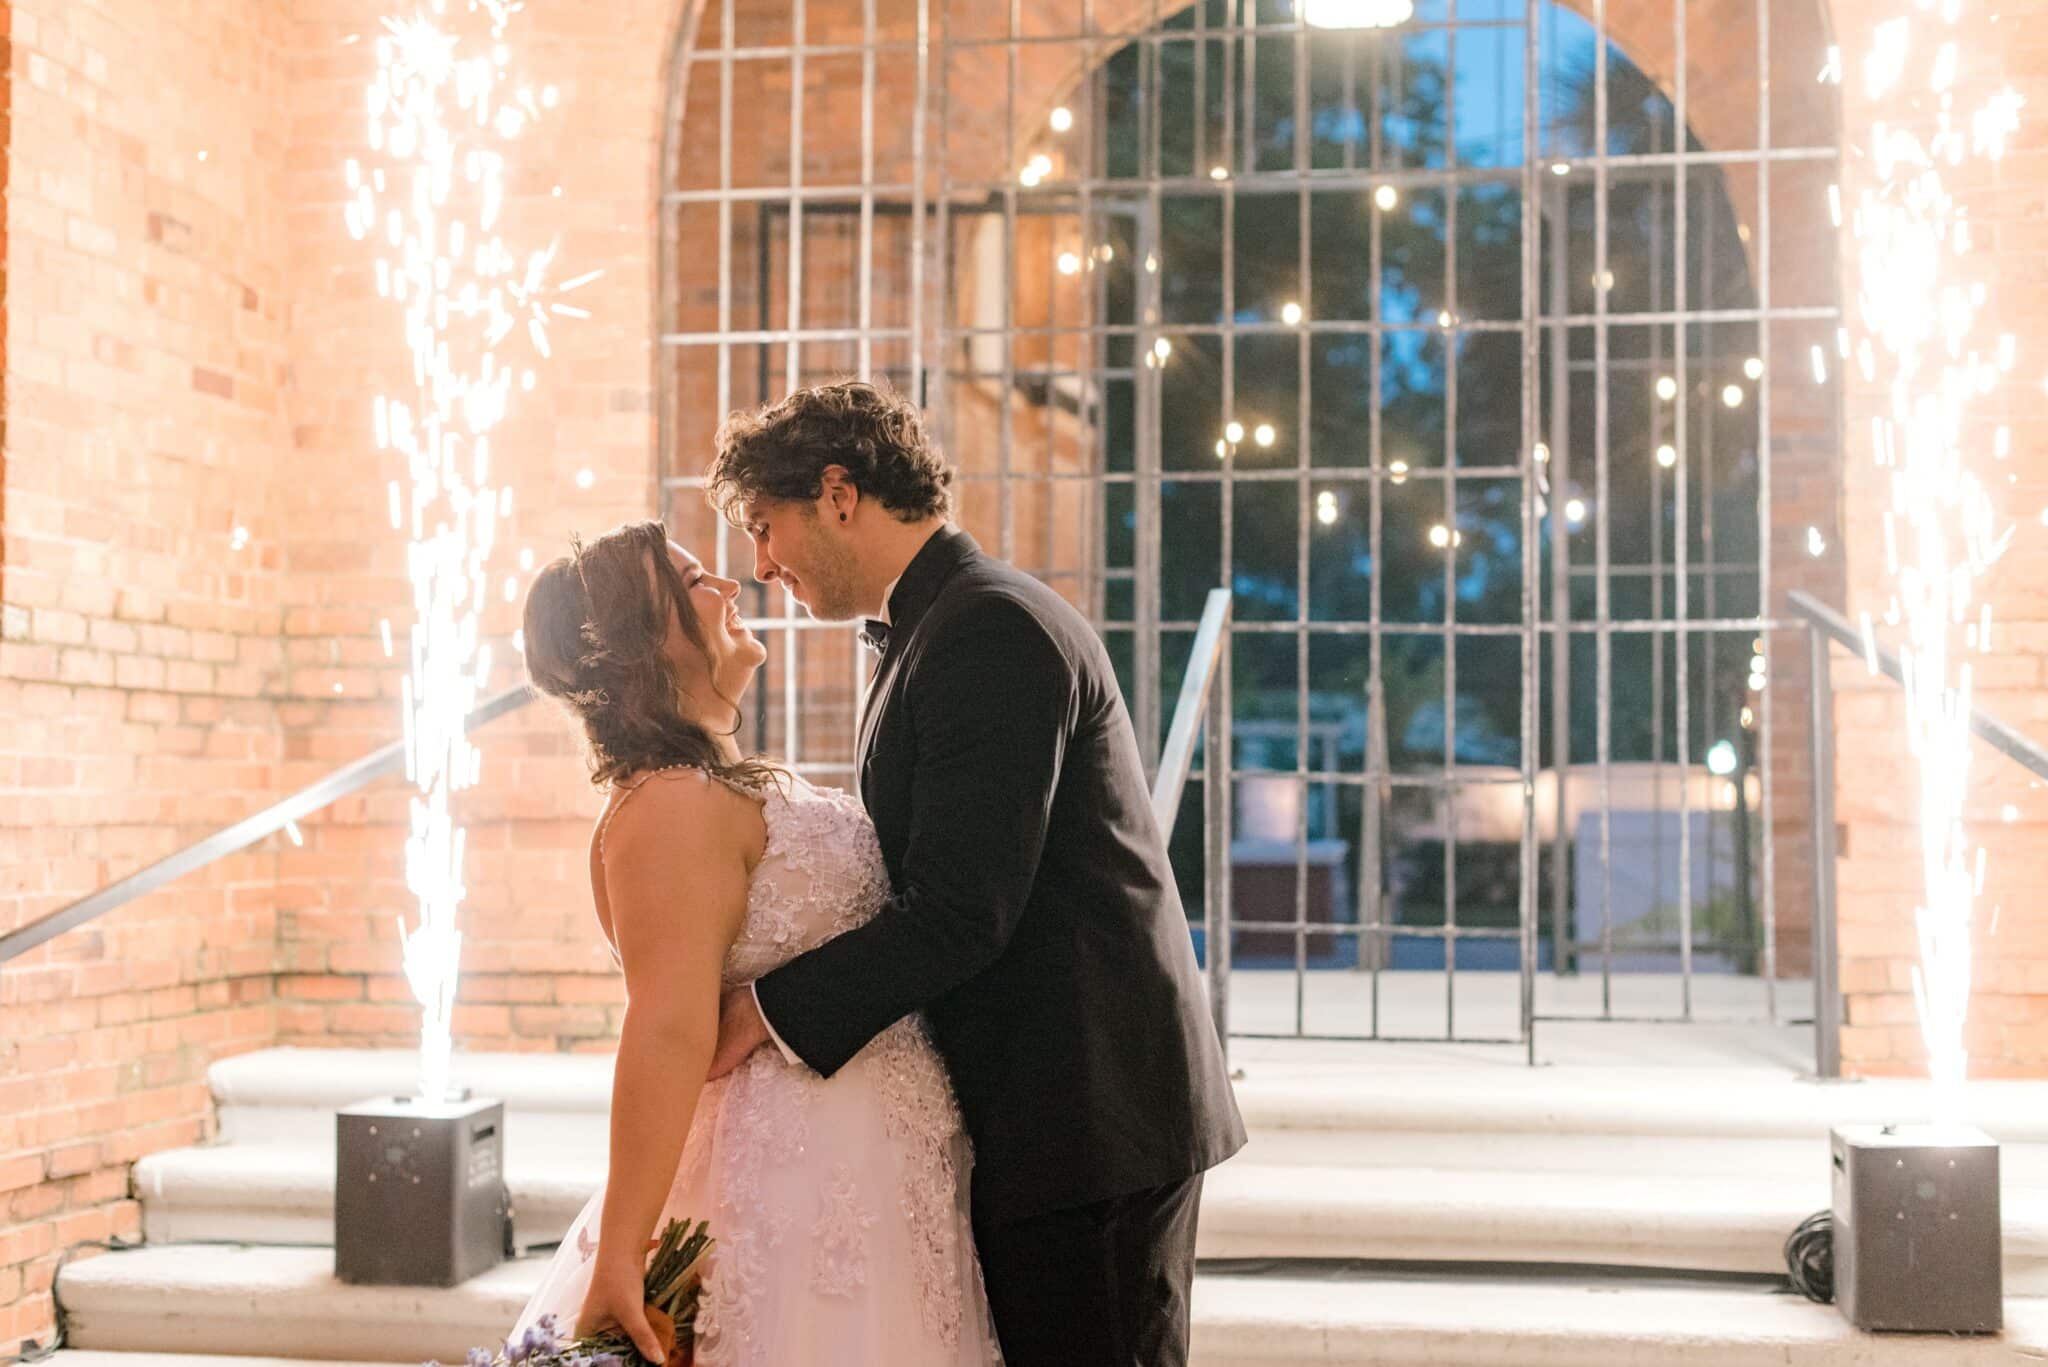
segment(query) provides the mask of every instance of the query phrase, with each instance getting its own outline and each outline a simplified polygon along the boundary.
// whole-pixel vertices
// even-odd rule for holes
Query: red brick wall
[[[0,481],[0,929],[46,913],[242,815],[277,793],[281,752],[272,695],[286,667],[278,635],[288,449],[285,238],[275,187],[284,162],[283,2],[238,4],[219,22],[187,23],[182,7],[20,0],[0,9],[7,40],[5,435]],[[274,852],[262,847],[166,888],[0,970],[0,1345],[48,1331],[55,1250],[78,1240],[136,1231],[127,1167],[138,1154],[201,1139],[211,1122],[203,1075],[210,1060],[272,1039]],[[179,71],[204,81],[205,98],[167,99],[161,77]]]
[[[2008,382],[1973,406],[1980,452],[1999,421],[2012,426],[2012,456],[2000,467],[1986,458],[1978,469],[2018,531],[2011,550],[1978,590],[1994,609],[1994,653],[1975,662],[1975,702],[2034,738],[2047,737],[2048,538],[2037,515],[2048,500],[2048,431],[2035,388],[2042,368],[2041,319],[2048,302],[2048,233],[2044,233],[2044,186],[2048,186],[2048,62],[2043,62],[2040,20],[2030,13],[1966,10],[1958,40],[1957,109],[1968,110],[2006,85],[2025,98],[2020,135],[1999,169],[1976,165],[1945,175],[1975,227],[1972,272],[1987,285],[1987,300],[1973,344],[1988,347],[2002,331],[2017,334],[2019,361]],[[1843,989],[1848,999],[1843,1045],[1847,1068],[1865,1074],[1921,1074],[1926,1066],[1910,987],[1917,955],[1912,916],[1921,888],[1917,771],[1906,752],[1899,692],[1838,651],[1833,676],[1837,692],[1838,818],[1846,843],[1839,866]],[[1980,743],[1972,752],[1972,797],[1964,818],[1968,837],[1988,850],[1988,875],[1976,922],[1976,991],[1966,1041],[1973,1075],[2048,1076],[2048,917],[2041,913],[2042,841],[2048,810],[2039,784],[2015,765]],[[1884,394],[1854,379],[1845,393],[1845,489],[1849,607],[1881,618],[1892,593],[1881,537],[1890,490],[1871,458],[1869,418],[1886,410]],[[1892,6],[1848,2],[1835,8],[1839,37],[1851,77],[1875,22],[1896,12]],[[1843,89],[1847,143],[1879,117],[1894,123],[1906,114],[1895,103],[1873,108],[1853,78]],[[1844,167],[1844,205],[1852,205],[1869,169],[1853,156]],[[1844,236],[1845,298],[1855,290],[1851,241]]]

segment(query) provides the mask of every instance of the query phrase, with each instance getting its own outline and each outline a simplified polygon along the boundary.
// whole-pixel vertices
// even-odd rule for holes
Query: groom
[[[859,790],[878,833],[895,896],[876,918],[725,998],[715,1077],[767,1042],[828,1077],[899,1017],[921,1011],[952,1077],[975,1152],[972,1218],[990,1304],[1009,1367],[1153,1367],[1185,1363],[1201,1175],[1245,1143],[1217,1038],[1204,1005],[1188,929],[1153,813],[1131,722],[1103,645],[1082,615],[1035,579],[988,555],[948,522],[953,471],[926,438],[917,408],[885,388],[844,382],[805,390],[722,426],[709,478],[712,501],[754,540],[756,579],[779,583],[818,620],[868,619],[864,638],[881,653],[859,730]]]

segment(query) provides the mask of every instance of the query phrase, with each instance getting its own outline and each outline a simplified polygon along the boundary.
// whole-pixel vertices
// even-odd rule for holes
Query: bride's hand
[[[717,1080],[729,1074],[770,1038],[750,985],[725,991],[721,1003],[719,1038],[706,1080]]]
[[[615,1324],[630,1338],[643,1357],[657,1365],[665,1361],[659,1337],[646,1316],[644,1273],[638,1261],[606,1259],[601,1252],[593,1267],[592,1281],[576,1320],[575,1333],[578,1338],[586,1337]]]

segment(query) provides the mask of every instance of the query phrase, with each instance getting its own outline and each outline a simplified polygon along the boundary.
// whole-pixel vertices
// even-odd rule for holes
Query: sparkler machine
[[[436,1104],[417,1096],[378,1097],[337,1111],[334,1227],[335,1276],[346,1284],[452,1286],[491,1268],[506,1256],[511,1211],[503,1174],[504,1108],[500,1100],[471,1100],[466,1089],[454,1099]]]
[[[1832,1135],[1833,1270],[1835,1300],[1844,1315],[1860,1330],[1994,1334],[2002,1328],[2002,1256],[1998,1146],[1982,1131],[1962,1126],[1906,1125],[1854,1125],[1837,1128]]]

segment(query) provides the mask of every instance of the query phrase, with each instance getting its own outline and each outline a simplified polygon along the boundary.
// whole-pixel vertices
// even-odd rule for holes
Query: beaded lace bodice
[[[908,1273],[917,1287],[917,1317],[934,1341],[982,1362],[962,1340],[963,1266],[973,1267],[961,1207],[962,1126],[949,1081],[919,1022],[913,1017],[886,1029],[830,1081],[786,1060],[773,1045],[760,1048],[726,1080],[709,1085],[680,1163],[675,1189],[715,1191],[719,1251],[701,1311],[700,1330],[706,1367],[755,1361],[747,1346],[762,1342],[777,1269],[802,1250],[811,1294],[837,1300],[874,1294]],[[762,803],[765,843],[751,879],[743,926],[721,969],[726,987],[741,986],[874,917],[889,896],[888,876],[872,825],[857,797],[791,776],[785,789],[735,790]],[[832,1133],[850,1089],[857,1089],[879,1108],[880,1138],[893,1157],[879,1173],[831,1161]],[[649,779],[721,781],[699,770],[659,772]],[[902,1222],[877,1246],[881,1221]],[[877,1201],[876,1181],[894,1189]]]
[[[888,877],[873,827],[857,796],[840,790],[817,788],[800,777],[793,777],[787,795],[770,788],[764,798],[765,844],[749,888],[748,906],[741,933],[727,956],[722,976],[728,987],[749,982],[828,940],[871,919],[889,895]]]

